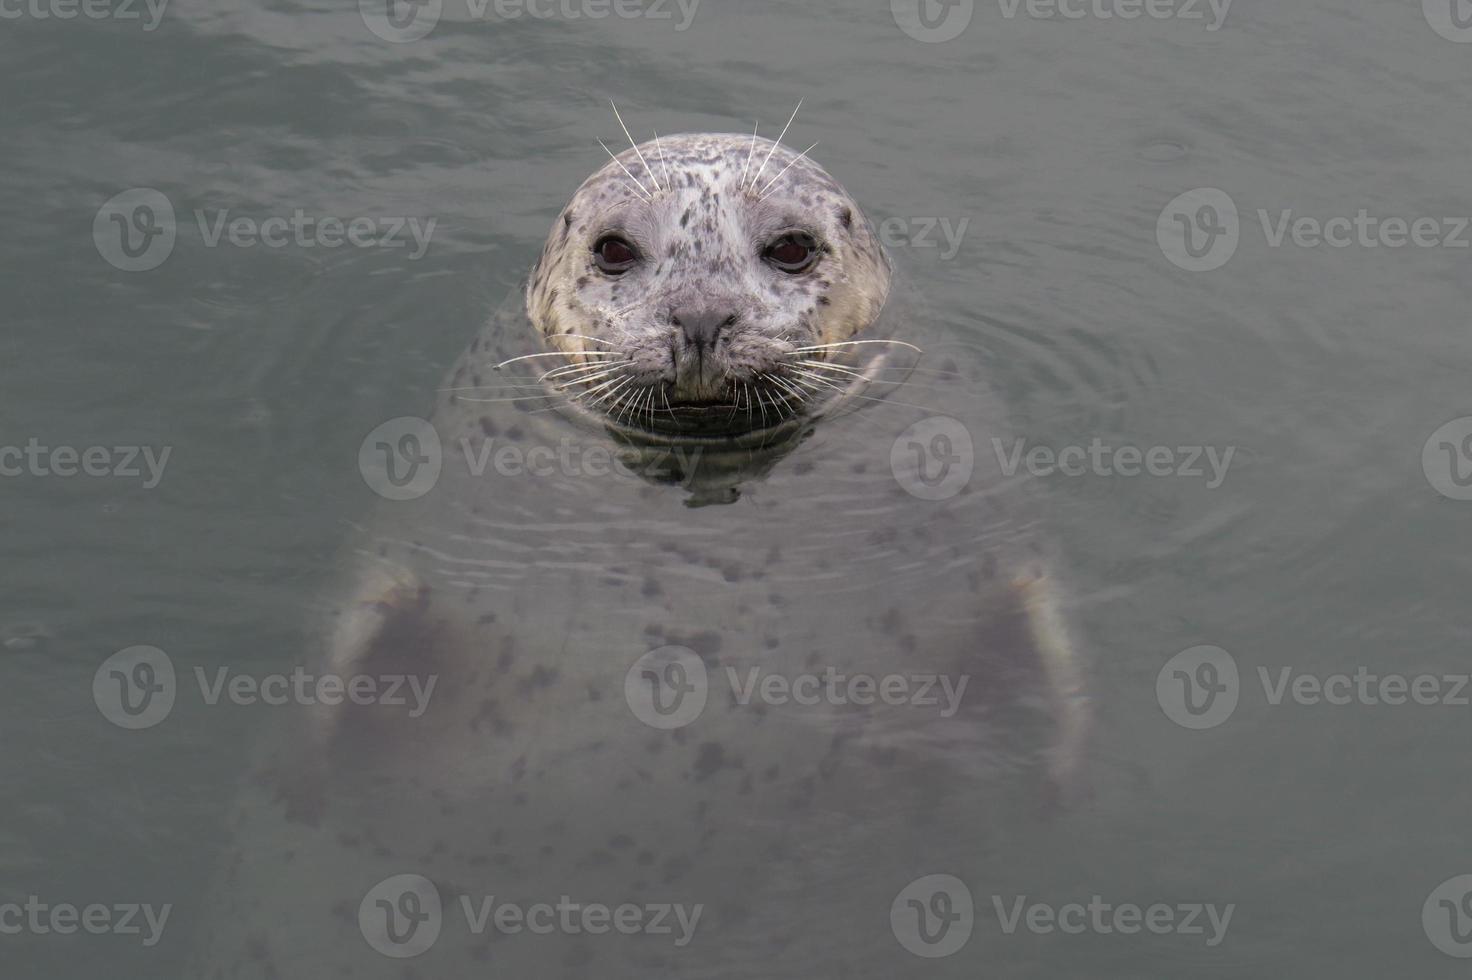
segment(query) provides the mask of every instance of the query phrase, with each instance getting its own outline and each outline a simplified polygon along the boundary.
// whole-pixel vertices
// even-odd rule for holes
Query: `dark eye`
[[[811,268],[821,254],[817,241],[809,234],[802,232],[794,232],[782,236],[770,244],[764,252],[764,257],[767,262],[785,272],[792,274],[799,274]]]
[[[595,263],[602,271],[611,275],[619,275],[629,270],[637,262],[638,256],[633,246],[625,239],[612,235],[599,238],[593,249]]]

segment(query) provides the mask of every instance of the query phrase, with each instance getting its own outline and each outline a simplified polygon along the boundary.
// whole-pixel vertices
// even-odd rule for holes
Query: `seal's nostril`
[[[721,331],[735,323],[738,318],[736,314],[728,314],[723,311],[686,310],[671,316],[671,322],[680,329],[686,342],[698,349],[714,346],[718,341]]]

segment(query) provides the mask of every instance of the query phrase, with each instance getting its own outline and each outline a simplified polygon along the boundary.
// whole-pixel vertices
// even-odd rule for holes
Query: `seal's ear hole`
[[[853,216],[852,209],[846,206],[840,208],[838,217],[846,231],[852,229]]]

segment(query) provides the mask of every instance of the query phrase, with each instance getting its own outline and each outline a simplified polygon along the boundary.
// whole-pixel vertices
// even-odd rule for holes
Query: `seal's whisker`
[[[771,387],[769,391],[775,406],[779,408],[779,418],[784,419],[791,418],[795,416],[807,399],[800,391],[774,378],[766,377]]]
[[[742,175],[739,186],[743,189],[747,189],[746,179],[751,164],[754,158],[757,142],[757,134],[759,130],[759,120],[757,120],[754,128],[751,148]]]
[[[820,143],[816,142],[802,152],[769,182],[763,190],[758,193],[759,202],[766,200],[772,189],[785,173],[807,156],[807,154]]]
[[[800,359],[796,362],[808,368],[835,371],[856,378],[862,378],[867,375],[846,366],[812,359]]]
[[[615,376],[620,372],[611,370],[597,374],[590,374],[548,379],[542,384],[561,390],[568,391],[573,390],[581,386],[587,386],[610,377]]]
[[[521,355],[520,358],[509,358],[493,366],[498,371],[510,363],[516,363],[519,361],[530,361],[535,358],[567,358],[567,354],[561,350],[548,350],[548,352],[542,353],[536,353],[536,355]]]
[[[804,101],[800,99],[792,115],[771,149],[760,168],[752,179],[749,189],[755,188],[763,172],[790,127]]]
[[[918,385],[907,380],[894,380],[873,378],[863,374],[847,373],[841,376],[856,383],[893,386],[898,387],[903,386],[922,391],[943,390],[934,386]]]
[[[837,383],[835,379],[805,370],[797,370],[793,375],[795,379],[807,379],[808,387],[825,387],[831,390],[841,390],[842,386]]]
[[[642,193],[641,195],[647,204],[653,202],[652,194],[644,186],[613,153],[600,138],[598,141],[608,154],[638,187]]]
[[[888,405],[910,408],[925,411],[933,411],[934,409],[930,407],[905,402],[901,402],[889,397],[879,397],[862,394],[852,389],[856,386],[845,388],[824,379],[829,387],[836,391],[842,392],[844,397],[882,403]]]
[[[919,353],[925,353],[922,349],[907,342],[889,339],[867,339],[865,340],[852,340],[795,348],[788,353],[794,354],[828,350],[851,346],[875,344],[883,344],[906,347]]]
[[[616,424],[621,424],[626,414],[630,414],[636,403],[636,395],[625,395],[616,402],[620,407],[615,419]]]
[[[666,190],[672,189],[673,185],[668,166],[667,160],[664,153],[658,132],[655,130],[655,138],[656,146],[659,152],[663,170],[666,180]]]
[[[587,384],[622,372],[622,364],[596,373],[586,373],[559,377],[554,379],[557,387],[565,388],[574,385]],[[545,381],[545,377],[539,380]]]
[[[449,386],[437,388],[436,391],[440,393],[450,393],[464,391],[494,391],[528,389],[535,389],[544,387],[528,377],[523,377],[512,381],[520,380],[526,383],[505,383]]]
[[[552,368],[537,377],[537,382],[545,382],[550,378],[580,375],[616,366],[626,362],[620,361],[596,361],[584,363],[565,364]]]
[[[797,401],[799,405],[808,400],[808,394],[799,387],[795,386],[792,382],[787,379],[773,375],[770,380],[775,384],[793,396]]]
[[[552,368],[540,376],[538,380],[543,382],[546,378],[568,374],[596,371],[622,366],[633,362],[631,358],[623,358],[618,360],[605,360],[570,363]]]
[[[666,189],[660,187],[657,176],[644,158],[639,147],[633,138],[614,101],[610,98],[610,103],[617,119],[631,145],[646,169],[655,188],[661,190]]]
[[[506,360],[494,365],[493,369],[498,371],[509,365],[523,361],[539,358],[552,357],[567,357],[566,352],[558,351],[547,352],[524,355]],[[586,353],[612,354],[618,352],[588,352]]]
[[[540,394],[509,397],[481,398],[458,395],[454,396],[456,400],[471,403],[501,403],[522,402],[536,400],[543,400],[557,397],[556,393],[545,392]]]
[[[655,389],[651,385],[647,390],[646,410],[649,418],[649,424],[651,428],[656,424],[654,402]]]
[[[559,336],[591,341],[599,343],[603,343],[618,348],[618,352],[622,352],[624,347],[611,341],[604,339],[580,334],[570,333],[564,333],[557,336]],[[602,353],[604,352],[584,351],[582,353]]]
[[[600,404],[625,385],[632,382],[632,378],[625,377],[621,378],[614,378],[604,382],[592,388],[584,390],[570,396],[570,400],[575,402],[580,398],[589,398],[593,404]],[[592,397],[607,389],[612,389],[601,397]],[[562,390],[566,391],[571,386],[564,386]]]

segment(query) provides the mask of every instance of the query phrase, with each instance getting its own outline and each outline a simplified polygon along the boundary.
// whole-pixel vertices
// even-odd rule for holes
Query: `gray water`
[[[1206,3],[1152,6],[1181,16],[1125,18],[987,2],[928,10],[972,19],[956,37],[934,41],[886,2],[716,2],[595,20],[581,1],[547,17],[474,16],[451,0],[426,38],[386,41],[349,2],[169,3],[156,21],[141,3],[64,19],[61,1],[0,5],[3,195],[0,446],[107,447],[102,469],[120,469],[119,447],[151,447],[161,474],[66,475],[65,454],[0,477],[3,528],[0,903],[171,905],[162,934],[62,934],[28,925],[0,933],[4,977],[174,977],[183,968],[212,863],[229,843],[224,816],[271,708],[181,699],[164,723],[128,732],[100,712],[92,677],[112,653],[141,644],[163,649],[181,670],[289,671],[349,529],[373,509],[356,454],[365,433],[427,400],[481,321],[525,272],[567,196],[622,138],[608,95],[638,132],[779,130],[799,97],[806,102],[786,142],[813,153],[860,200],[955,341],[981,352],[1008,415],[974,436],[976,453],[1163,446],[1159,476],[1115,464],[1041,473],[1095,715],[1086,800],[1005,840],[992,876],[967,880],[977,912],[963,957],[979,976],[1462,976],[1469,923],[1472,861],[1467,815],[1467,574],[1472,545],[1469,276],[1468,82],[1472,53],[1463,0],[1236,0],[1220,22]],[[994,906],[1020,897],[1058,909],[1070,903],[1233,906],[1225,934],[1145,931],[1003,929]],[[395,246],[211,242],[218,219],[288,217],[368,219],[379,236],[398,219],[434,226],[422,256],[406,231]],[[1425,703],[1386,704],[1347,686],[1343,705],[1275,693],[1285,668],[1295,676],[1436,677]],[[155,268],[131,272],[110,214],[134,215],[138,188],[162,194],[178,219],[171,250]],[[1187,710],[1180,677],[1203,681],[1199,647],[1209,646],[1236,709]],[[942,962],[909,956],[897,975],[926,977]],[[1312,218],[1340,244],[1322,244],[1298,218]],[[887,930],[885,907],[853,928]],[[1194,221],[1191,253],[1172,231]]]

